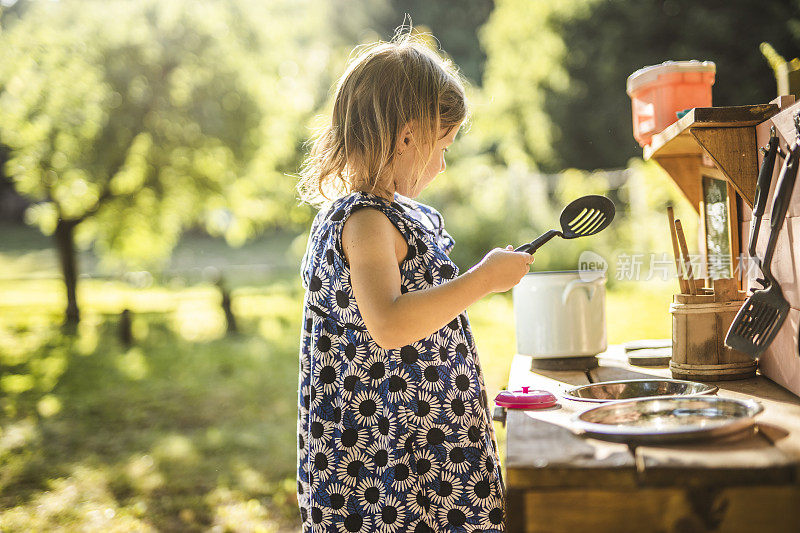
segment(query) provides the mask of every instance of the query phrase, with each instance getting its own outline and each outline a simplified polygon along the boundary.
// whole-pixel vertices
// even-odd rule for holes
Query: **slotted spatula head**
[[[761,269],[765,278],[769,284],[768,288],[755,291],[745,302],[735,317],[725,338],[726,345],[757,358],[767,349],[779,331],[788,314],[790,305],[783,295],[778,282],[771,272],[771,263],[779,234],[784,223],[797,175],[800,152],[800,139],[796,139],[792,145],[782,167],[774,194],[770,225],[771,229]]]
[[[769,288],[756,291],[745,303],[734,318],[725,340],[725,344],[732,348],[748,354],[757,359],[765,351],[777,334],[788,315],[790,305],[784,297],[780,288],[777,284],[772,284]]]
[[[568,239],[593,235],[604,229],[613,221],[615,214],[615,207],[612,201],[601,195],[588,195],[575,200],[564,209],[560,217],[560,223],[562,227],[563,238]]]

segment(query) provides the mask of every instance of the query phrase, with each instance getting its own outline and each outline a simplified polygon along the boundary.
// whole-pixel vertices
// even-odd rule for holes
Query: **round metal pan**
[[[606,403],[577,414],[573,420],[575,430],[588,436],[617,442],[636,443],[658,443],[715,438],[736,433],[754,427],[754,417],[763,410],[761,404],[753,400],[740,400],[708,396],[689,397],[650,398]]]
[[[698,382],[670,379],[636,379],[634,380],[624,380],[600,382],[569,389],[563,396],[567,399],[590,402],[607,402],[640,398],[659,397],[710,395],[718,392],[718,387]]]

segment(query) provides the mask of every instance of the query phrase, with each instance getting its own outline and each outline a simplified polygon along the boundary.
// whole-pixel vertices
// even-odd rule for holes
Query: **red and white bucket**
[[[710,107],[712,103],[711,88],[714,82],[716,67],[712,61],[690,61],[667,61],[659,65],[648,66],[638,70],[628,77],[626,91],[631,98],[634,137],[642,147],[650,143],[653,135],[659,132],[677,120],[677,112],[696,107]]]

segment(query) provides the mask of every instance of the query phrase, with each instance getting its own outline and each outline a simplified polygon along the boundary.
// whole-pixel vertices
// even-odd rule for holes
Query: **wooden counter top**
[[[757,431],[723,440],[656,446],[631,446],[582,437],[571,432],[571,416],[599,404],[563,399],[563,392],[570,387],[601,381],[671,376],[668,367],[648,368],[628,365],[623,346],[614,346],[599,356],[600,367],[589,371],[530,371],[531,357],[520,355],[514,356],[508,387],[514,391],[524,385],[551,391],[560,399],[557,407],[535,411],[508,411],[506,471],[510,531],[571,531],[589,525],[592,531],[690,531],[800,531],[800,399],[764,377],[738,381],[716,382],[721,397],[753,398],[763,403],[765,410],[757,418]]]

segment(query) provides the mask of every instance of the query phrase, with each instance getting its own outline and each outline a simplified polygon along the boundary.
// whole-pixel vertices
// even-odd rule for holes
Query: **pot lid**
[[[533,389],[524,385],[521,390],[510,391],[506,390],[501,391],[495,398],[496,405],[503,407],[514,409],[538,409],[550,407],[556,404],[556,397],[548,391]]]

